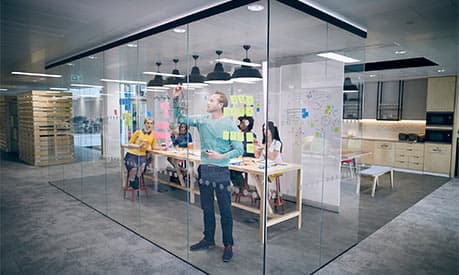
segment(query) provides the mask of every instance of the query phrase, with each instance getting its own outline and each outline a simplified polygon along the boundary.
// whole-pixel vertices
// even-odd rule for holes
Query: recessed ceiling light
[[[404,50],[397,50],[396,49],[395,54],[400,55],[406,54],[408,52]]]
[[[174,28],[173,31],[177,33],[185,33],[186,31],[186,29],[184,28]]]
[[[72,63],[67,63],[68,66],[74,66],[74,64]]]
[[[324,53],[317,54],[317,56],[318,56],[334,60],[339,61],[345,63],[352,63],[361,61],[359,60],[342,55],[332,52],[328,52]]]
[[[248,10],[255,12],[262,11],[264,8],[264,6],[260,4],[252,4],[247,6]]]
[[[372,78],[377,76],[374,74],[370,74],[369,77]]]
[[[96,57],[91,55],[92,56],[88,56],[89,59],[96,59]]]
[[[8,89],[2,88],[0,88],[0,91],[8,91]]]
[[[117,83],[132,84],[136,84],[145,85],[148,83],[141,81],[124,80],[108,79],[100,79],[100,81],[107,82]]]
[[[34,76],[43,77],[49,77],[58,78],[62,77],[62,75],[46,74],[38,73],[22,72],[11,72],[11,74],[16,75]]]
[[[438,69],[437,71],[438,73],[442,73],[446,71],[445,69]]]
[[[136,43],[129,43],[125,45],[128,47],[135,48],[139,47],[138,46]]]
[[[52,87],[48,89],[51,89],[49,90],[62,91],[66,91],[69,89],[65,88]]]

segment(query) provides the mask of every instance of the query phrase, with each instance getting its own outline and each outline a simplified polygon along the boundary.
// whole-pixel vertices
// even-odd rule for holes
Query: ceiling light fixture
[[[15,72],[11,72],[11,74],[16,75],[34,76],[41,77],[47,77],[58,78],[62,77],[62,75],[48,74],[37,73],[21,72],[13,71]]]
[[[318,56],[338,61],[345,63],[352,63],[361,61],[359,60],[342,55],[332,52],[327,52],[325,53],[321,53],[316,55]]]
[[[0,91],[8,91],[8,89],[2,88],[0,88]]]
[[[260,4],[251,4],[247,6],[248,10],[251,11],[255,12],[262,11],[264,8],[264,6]]]
[[[89,59],[96,59],[96,57],[91,55],[92,56],[88,56]]]
[[[142,81],[138,81],[124,80],[108,79],[100,79],[100,81],[105,82],[117,83],[128,84],[133,84],[146,85],[146,82]]]
[[[237,82],[241,82],[241,80],[244,82],[250,81],[249,82],[259,81],[263,79],[260,73],[257,69],[250,66],[242,65],[241,67],[236,69],[233,74],[232,77],[233,81]],[[243,48],[246,52],[246,56],[243,60],[243,62],[251,63],[251,61],[248,57],[248,50],[250,49],[250,45],[243,45]]]
[[[127,43],[126,46],[132,48],[136,48],[139,46],[135,43]]]
[[[219,62],[233,64],[238,65],[242,65],[254,67],[261,67],[261,64],[249,62],[247,62],[231,59],[225,58],[221,58],[223,59],[216,59],[217,62]]]
[[[179,59],[173,59],[174,64],[174,68],[171,74],[171,76],[166,79],[166,84],[163,86],[173,88],[183,81],[183,80],[185,77],[185,75],[181,75],[178,69],[177,68],[177,64],[179,61]]]
[[[344,81],[343,90],[344,93],[357,92],[358,92],[358,87],[354,84],[352,82],[350,77],[346,77]]]
[[[406,54],[408,52],[404,50],[397,50],[396,49],[395,54],[400,55]]]
[[[186,31],[186,29],[184,28],[174,28],[173,31],[177,33],[185,33]]]
[[[370,74],[369,77],[372,78],[377,76],[374,74]]]
[[[148,82],[147,87],[152,87],[166,89],[168,88],[164,87],[163,86],[163,80],[162,75],[156,74],[155,77]],[[160,62],[156,62],[157,70],[158,74],[159,72],[159,67],[160,67],[162,63]]]
[[[210,72],[207,76],[207,81],[206,79],[205,83],[212,84],[227,84],[232,83],[231,76],[229,73],[225,72],[222,63],[218,62],[217,62],[214,67],[214,71]],[[216,51],[217,56],[217,60],[220,59],[220,55],[224,52],[220,50]]]
[[[197,60],[199,57],[199,55],[192,55],[193,58],[195,63],[193,67],[192,68],[191,72],[188,76],[187,82],[189,87],[201,88],[208,85],[209,84],[205,83],[203,82],[207,79],[202,75],[201,75],[199,67],[197,65]]]
[[[143,71],[143,74],[150,75],[156,75],[168,77],[178,77],[183,78],[186,76],[178,74],[177,76],[177,74],[173,74],[156,72],[145,71],[144,73]]]
[[[104,87],[99,85],[83,84],[71,84],[69,85],[73,87],[88,88],[97,88],[101,89]]]
[[[66,88],[50,87],[52,88],[48,88],[51,90],[62,91],[68,91],[68,89]]]
[[[437,71],[438,73],[442,73],[446,71],[445,69],[438,69]]]

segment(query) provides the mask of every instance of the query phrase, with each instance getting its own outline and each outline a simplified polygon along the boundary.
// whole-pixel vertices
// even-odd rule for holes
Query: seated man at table
[[[247,149],[247,145],[252,145],[257,143],[256,136],[252,131],[254,123],[253,117],[249,116],[241,116],[238,118],[239,122],[238,128],[244,133],[243,147],[244,149],[243,157],[255,157],[253,150],[249,153]],[[234,186],[239,188],[244,186],[244,178],[241,172],[230,170],[230,177],[232,182]]]

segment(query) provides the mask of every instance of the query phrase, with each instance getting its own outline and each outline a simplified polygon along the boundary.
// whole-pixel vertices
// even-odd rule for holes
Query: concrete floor
[[[186,274],[200,271],[163,251],[166,256],[156,256],[156,246],[87,207],[46,183],[48,176],[54,178],[53,184],[80,200],[176,255],[212,274],[261,274],[263,259],[263,247],[258,240],[258,220],[256,216],[240,210],[234,209],[235,255],[233,262],[226,264],[221,262],[222,245],[211,251],[190,253],[187,248],[191,243],[201,238],[202,224],[201,212],[198,204],[194,205],[187,203],[185,192],[162,186],[156,193],[150,185],[148,198],[143,195],[133,203],[129,200],[123,200],[120,190],[119,164],[116,160],[103,162],[97,161],[68,165],[64,167],[37,168],[2,160],[1,207],[2,250],[1,273],[23,274],[33,270],[40,273],[59,267],[56,263],[67,263],[72,273],[125,273],[148,274],[156,272],[164,274]],[[441,185],[446,182],[445,178],[400,173],[396,173],[396,186],[394,190],[383,184],[378,190],[374,199],[369,197],[369,183],[363,183],[360,197],[354,193],[354,180],[343,180],[342,199],[343,207],[339,214],[319,210],[305,206],[302,218],[303,228],[296,231],[294,220],[268,228],[267,263],[267,274],[301,274],[310,273],[340,253],[366,237]],[[55,253],[51,249],[39,250],[43,247],[49,247],[52,243],[62,251],[72,246],[83,253],[73,256],[68,253]],[[116,263],[111,260],[121,257],[130,260]],[[221,241],[219,225],[217,226],[217,242]],[[29,250],[31,255],[23,258],[20,254]],[[11,191],[8,185],[12,181],[16,187]],[[113,233],[113,227],[123,233],[119,238],[119,232]],[[176,267],[167,271],[166,266]],[[74,234],[72,230],[77,230],[81,234]],[[31,242],[29,235],[37,242]],[[33,206],[33,211],[19,209],[29,209]],[[29,226],[37,221],[37,226]],[[56,234],[63,237],[52,238]]]

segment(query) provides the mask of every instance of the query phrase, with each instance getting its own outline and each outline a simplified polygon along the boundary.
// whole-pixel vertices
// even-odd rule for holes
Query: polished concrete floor
[[[1,266],[2,274],[25,274],[32,270],[43,274],[47,270],[58,270],[60,264],[67,266],[70,273],[114,273],[150,274],[155,272],[165,274],[186,274],[200,271],[163,251],[165,256],[156,256],[156,247],[152,242],[208,272],[212,274],[260,274],[263,261],[263,247],[258,240],[258,216],[234,209],[235,225],[235,256],[233,262],[226,264],[221,262],[222,245],[211,251],[190,253],[187,248],[190,243],[200,239],[202,228],[201,213],[198,205],[188,204],[185,192],[161,186],[157,193],[150,184],[148,198],[143,194],[133,203],[129,199],[123,200],[120,189],[119,162],[113,161],[81,163],[64,167],[36,168],[4,160],[1,164],[2,177],[1,190],[2,237],[1,246],[2,255]],[[267,274],[303,274],[311,272],[354,244],[368,236],[425,196],[446,182],[445,178],[400,173],[396,173],[396,186],[394,190],[383,184],[378,190],[374,199],[369,196],[369,183],[363,183],[360,196],[355,194],[353,179],[343,180],[343,207],[339,214],[304,206],[302,230],[296,230],[294,220],[268,228],[267,263]],[[79,200],[73,199],[46,182],[47,177],[53,178],[52,184]],[[127,230],[101,214],[107,216],[131,229]],[[67,247],[75,249],[82,253],[71,255]],[[82,201],[99,212],[94,211],[77,201]],[[119,257],[126,261],[116,263],[112,260]],[[131,231],[137,232],[150,241],[140,238]],[[19,256],[25,251],[30,252],[28,256]],[[217,225],[217,241],[221,240]],[[9,188],[13,181],[14,189]]]

